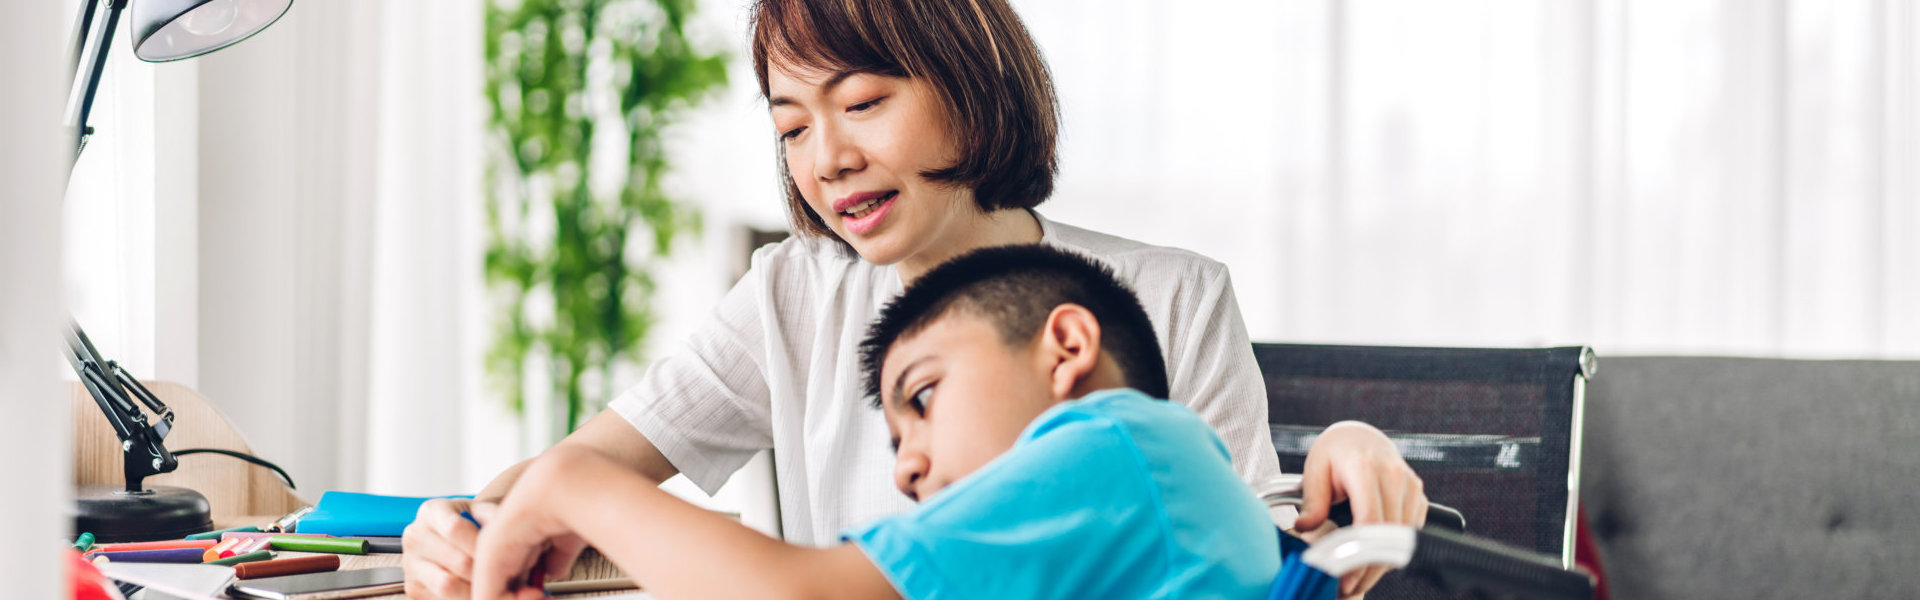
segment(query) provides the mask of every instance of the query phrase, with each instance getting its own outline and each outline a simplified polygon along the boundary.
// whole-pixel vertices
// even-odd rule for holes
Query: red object
[[[544,592],[547,580],[545,557],[543,556],[536,560],[528,576],[528,584]]]
[[[122,600],[117,587],[77,550],[68,549],[67,569],[69,579],[69,586],[73,591],[73,600]]]
[[[1575,545],[1575,563],[1593,575],[1595,580],[1594,600],[1611,600],[1607,586],[1601,559],[1596,543],[1593,538],[1584,509],[1584,503],[1580,503],[1577,509],[1577,525]]]

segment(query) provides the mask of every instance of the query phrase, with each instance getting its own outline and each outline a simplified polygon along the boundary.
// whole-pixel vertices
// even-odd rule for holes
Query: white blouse
[[[714,318],[686,339],[683,347],[652,364],[640,382],[610,404],[681,472],[711,494],[759,450],[773,448],[782,533],[788,542],[820,546],[837,543],[839,531],[911,508],[912,503],[894,488],[889,435],[882,415],[865,400],[855,351],[880,307],[904,289],[894,269],[867,263],[832,241],[794,238],[756,250],[748,274],[723,298]],[[1231,452],[1236,470],[1255,490],[1263,490],[1280,472],[1268,430],[1266,394],[1225,265],[1188,251],[1154,246],[1052,222],[1036,214],[1043,231],[1042,243],[1100,259],[1136,292],[1153,323],[1168,364],[1172,400],[1186,404],[1217,430]]]

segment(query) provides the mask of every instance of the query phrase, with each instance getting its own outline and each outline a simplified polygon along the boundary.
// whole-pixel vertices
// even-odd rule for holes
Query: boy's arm
[[[658,482],[637,474],[589,448],[556,446],[528,467],[503,504],[485,518],[475,562],[474,598],[508,598],[509,583],[524,577],[550,541],[576,535],[598,550],[651,593],[662,598],[899,598],[898,594],[877,567],[853,544],[821,549],[786,544],[745,527],[735,521],[680,500],[657,488]],[[525,589],[520,597],[541,598],[537,589]]]
[[[513,465],[497,476],[470,501],[457,499],[435,499],[422,504],[413,523],[404,533],[402,566],[406,572],[409,596],[418,600],[468,598],[477,531],[461,513],[488,510],[505,497],[525,470],[536,461],[537,457]],[[558,447],[585,446],[653,480],[665,480],[677,472],[660,451],[642,434],[610,408],[594,417],[559,443]],[[551,566],[556,571],[567,571],[578,550],[578,546],[569,546]]]

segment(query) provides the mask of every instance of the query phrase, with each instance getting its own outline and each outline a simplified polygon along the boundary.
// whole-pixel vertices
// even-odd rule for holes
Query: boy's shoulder
[[[1034,420],[1020,440],[1028,441],[1052,434],[1074,424],[1091,424],[1116,430],[1131,444],[1150,452],[1161,446],[1211,446],[1225,454],[1224,445],[1206,422],[1186,406],[1153,397],[1137,390],[1118,388],[1096,391],[1078,399],[1060,403]]]

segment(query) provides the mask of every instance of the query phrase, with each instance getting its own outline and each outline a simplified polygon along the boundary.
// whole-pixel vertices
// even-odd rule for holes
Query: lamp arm
[[[69,352],[67,357],[119,438],[127,493],[141,493],[144,479],[149,476],[174,471],[178,465],[177,459],[165,446],[162,441],[170,430],[173,415],[169,409],[114,362],[102,359],[77,323],[73,323],[68,333]],[[144,412],[128,396],[128,389],[135,390],[141,402],[155,409],[158,422],[150,422]]]
[[[110,360],[107,364],[111,367],[113,376],[124,390],[147,407],[159,419],[151,425],[158,439],[165,439],[169,433],[175,417],[170,408],[142,384],[120,364]]]
[[[70,107],[70,123],[76,144],[75,157],[83,150],[87,139],[91,132],[87,124],[107,60],[113,37],[122,12],[126,7],[129,0],[83,0],[84,7],[80,20],[81,27],[77,30],[76,53],[75,57],[76,69],[73,94],[70,100],[78,105]],[[96,39],[93,34],[92,27],[97,7],[95,1],[107,3],[108,11],[101,23],[102,30]],[[85,53],[86,43],[97,39],[95,49],[90,55]]]
[[[94,17],[100,0],[81,0],[80,5],[80,14],[73,32],[76,32],[71,58],[70,72],[77,74],[86,49],[87,33],[91,30]]]

